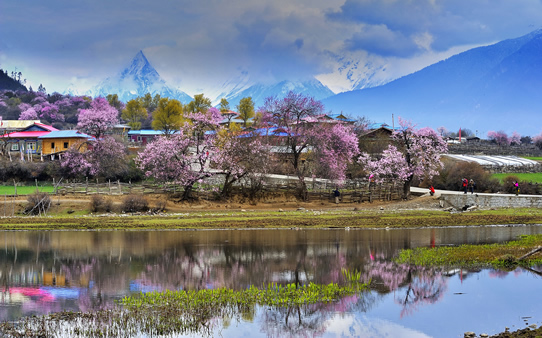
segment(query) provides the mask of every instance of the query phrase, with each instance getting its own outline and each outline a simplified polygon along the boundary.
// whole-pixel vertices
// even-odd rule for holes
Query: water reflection
[[[395,306],[400,308],[398,321],[410,317],[415,317],[420,308],[439,302],[449,293],[449,281],[452,276],[462,279],[475,274],[479,271],[447,271],[393,264],[390,260],[400,249],[422,246],[456,245],[465,243],[478,244],[511,240],[522,234],[542,233],[540,226],[523,227],[485,227],[407,230],[247,230],[201,231],[98,231],[0,232],[0,243],[4,243],[4,250],[0,250],[0,282],[3,288],[0,300],[0,319],[5,321],[36,314],[44,314],[63,310],[84,311],[101,309],[113,306],[115,299],[138,292],[226,287],[241,290],[251,285],[262,286],[272,282],[282,283],[307,282],[326,284],[340,281],[342,268],[361,271],[363,280],[371,281],[372,293],[344,298],[336,303],[279,309],[257,310],[241,315],[245,322],[250,323],[261,311],[260,329],[272,336],[309,334],[314,335],[325,333],[338,313],[370,313],[386,297],[392,296]],[[494,275],[509,275],[502,271]]]

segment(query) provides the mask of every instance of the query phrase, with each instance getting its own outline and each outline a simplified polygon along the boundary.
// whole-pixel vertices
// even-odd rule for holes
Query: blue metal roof
[[[163,135],[164,133],[164,131],[160,130],[154,130],[145,129],[141,130],[130,130],[128,133],[128,135],[132,135],[151,136],[156,136]]]
[[[56,131],[52,131],[49,133],[45,135],[38,137],[39,139],[56,138],[80,138],[93,139],[95,138],[91,136],[80,132],[76,130],[58,130]]]

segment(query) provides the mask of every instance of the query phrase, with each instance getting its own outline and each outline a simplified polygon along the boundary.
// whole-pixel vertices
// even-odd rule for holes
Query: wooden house
[[[38,137],[41,142],[41,154],[46,155],[54,154],[68,150],[72,146],[78,144],[82,144],[80,151],[84,151],[88,148],[85,142],[94,140],[94,137],[88,135],[75,130],[63,130],[59,131],[53,131],[45,135]]]
[[[2,135],[1,138],[3,141],[8,143],[9,151],[12,152],[20,152],[28,154],[38,154],[42,151],[40,151],[39,137],[44,136],[48,134],[53,131],[57,131],[59,130],[51,126],[39,123],[35,123],[20,131],[16,131],[11,133]]]

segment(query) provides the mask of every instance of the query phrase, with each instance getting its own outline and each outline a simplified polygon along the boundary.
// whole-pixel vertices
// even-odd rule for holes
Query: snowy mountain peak
[[[132,76],[138,77],[142,79],[147,78],[151,78],[155,81],[164,81],[160,77],[158,73],[152,66],[141,50],[140,50],[132,60],[129,66],[122,72],[121,77]]]
[[[105,96],[109,94],[118,94],[120,100],[126,102],[137,97],[141,97],[148,93],[153,96],[158,94],[162,97],[166,97],[178,100],[185,104],[193,100],[190,96],[183,92],[167,85],[145,56],[141,49],[132,60],[130,64],[123,70],[115,76],[106,79],[92,91],[92,96]]]

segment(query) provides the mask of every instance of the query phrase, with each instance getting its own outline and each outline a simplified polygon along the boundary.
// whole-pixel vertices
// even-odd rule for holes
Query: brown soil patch
[[[335,209],[346,210],[421,210],[440,210],[438,200],[434,197],[429,196],[415,197],[406,201],[378,201],[357,203],[343,202],[337,204],[333,202],[321,201],[306,202],[298,200],[292,196],[279,196],[256,202],[236,197],[226,201],[208,201],[204,200],[192,201],[181,201],[177,198],[161,194],[144,195],[152,209],[160,205],[165,205],[166,212],[173,213],[196,211],[253,210],[263,210],[276,211],[280,209],[287,211],[302,208],[313,210],[331,210]],[[59,213],[88,211],[90,207],[91,195],[77,194],[79,195],[51,195],[52,205],[51,213]],[[7,213],[11,214],[11,204],[15,202],[15,214],[20,213],[27,201],[26,196],[19,196],[13,200],[7,199]],[[104,195],[103,197],[112,201],[115,208],[119,210],[125,195]],[[0,216],[4,215],[3,204],[0,200]]]

